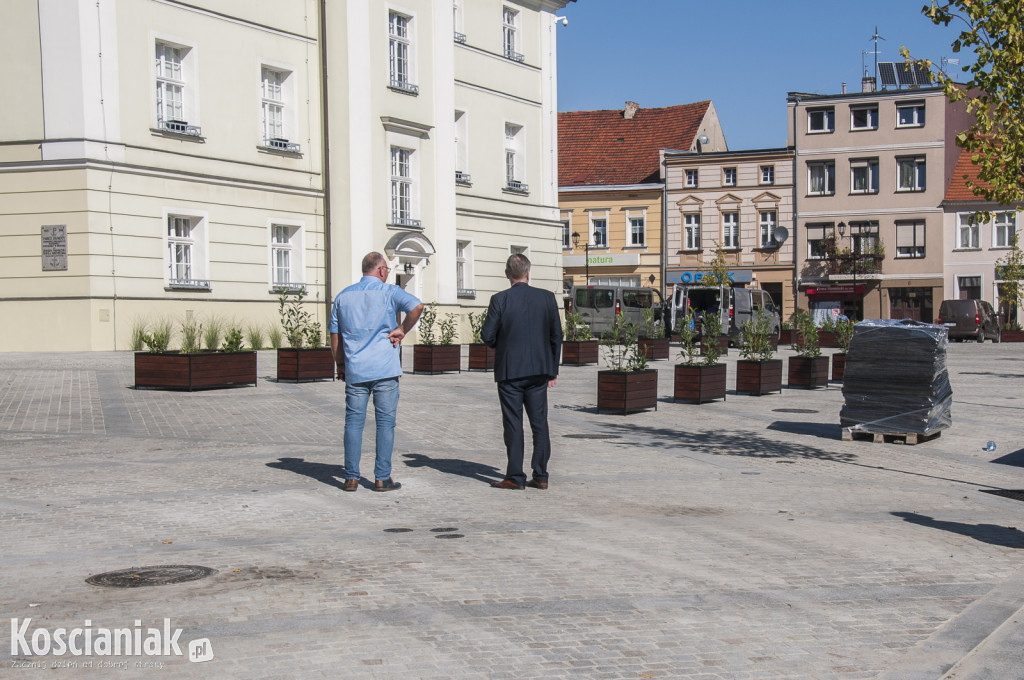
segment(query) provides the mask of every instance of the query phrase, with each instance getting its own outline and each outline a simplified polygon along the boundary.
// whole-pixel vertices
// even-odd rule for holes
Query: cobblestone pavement
[[[405,487],[396,493],[341,492],[343,383],[277,384],[273,352],[259,353],[259,386],[192,393],[134,390],[131,353],[0,354],[0,569],[0,612],[33,630],[66,627],[179,627],[184,656],[87,657],[39,655],[6,645],[0,663],[10,676],[59,661],[72,665],[46,677],[285,678],[794,678],[1023,678],[1024,503],[984,491],[1024,488],[1024,344],[951,344],[948,359],[954,393],[953,426],[938,438],[915,446],[840,440],[840,387],[753,397],[730,393],[727,401],[698,405],[672,404],[672,361],[658,361],[661,400],[656,410],[626,416],[595,412],[597,367],[565,367],[550,396],[553,450],[550,490],[496,491],[485,483],[501,477],[505,464],[493,374],[404,375],[393,474]],[[158,587],[115,589],[86,584],[89,575],[149,565],[202,565],[218,570],[206,579]],[[185,642],[208,637],[214,659],[190,664]],[[368,426],[363,469],[372,470],[372,421]],[[736,350],[726,357],[733,386]],[[163,664],[159,670],[137,669],[136,662]]]

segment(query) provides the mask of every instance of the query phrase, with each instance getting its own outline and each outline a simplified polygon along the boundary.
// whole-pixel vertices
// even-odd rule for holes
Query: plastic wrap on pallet
[[[866,320],[856,324],[846,357],[843,387],[844,404],[840,414],[841,425],[855,431],[878,433],[915,433],[928,435],[951,426],[952,395],[946,363],[947,332],[945,327],[908,320]]]

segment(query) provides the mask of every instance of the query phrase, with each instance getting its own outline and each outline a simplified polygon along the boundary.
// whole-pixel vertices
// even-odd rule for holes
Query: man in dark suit
[[[493,488],[519,490],[527,486],[545,490],[548,485],[547,463],[550,457],[550,442],[547,418],[547,389],[556,384],[562,339],[562,330],[555,297],[551,292],[529,286],[530,261],[524,254],[514,254],[508,258],[505,271],[511,287],[492,296],[481,335],[484,344],[496,348],[494,373],[502,412],[503,428],[508,461],[505,477],[502,481],[490,483]],[[524,449],[523,409],[525,405],[533,436],[532,478],[528,483],[523,468]]]

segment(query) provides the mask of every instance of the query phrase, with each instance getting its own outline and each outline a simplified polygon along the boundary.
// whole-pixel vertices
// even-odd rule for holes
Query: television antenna
[[[874,77],[877,84],[878,74],[878,56],[879,52],[878,47],[878,40],[886,40],[878,33],[876,24],[874,34],[868,39],[874,42],[874,51],[862,51],[862,70],[866,72],[866,67],[863,62],[863,55],[870,53],[874,55]]]

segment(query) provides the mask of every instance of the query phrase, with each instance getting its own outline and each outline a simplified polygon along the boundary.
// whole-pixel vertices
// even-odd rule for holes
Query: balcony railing
[[[184,279],[172,278],[168,280],[167,286],[170,288],[206,290],[212,289],[210,280]]]
[[[161,130],[178,134],[194,136],[201,136],[201,129],[199,126],[189,125],[186,121],[170,120],[160,120],[158,124]]]
[[[504,56],[509,59],[518,62],[524,62],[524,55],[515,51],[511,49],[506,48],[504,51]]]
[[[454,34],[454,40],[456,43],[465,44],[467,40],[466,34],[455,31]]]
[[[407,94],[418,95],[419,90],[418,86],[407,81],[391,78],[389,87],[393,90],[399,91]]]
[[[506,180],[505,190],[525,194],[529,192],[529,189],[527,184],[517,180]]]
[[[461,171],[455,170],[455,179],[456,183],[467,186],[471,186],[471,175],[467,173]]]
[[[392,225],[421,229],[422,227],[421,220],[412,218],[405,216],[393,215],[391,222]]]
[[[300,144],[288,141],[287,139],[279,138],[272,138],[265,141],[265,146],[268,148],[295,153],[301,153],[301,148]]]
[[[869,253],[856,255],[851,254],[835,255],[828,259],[828,272],[830,276],[863,275],[881,273],[882,269],[882,263],[885,258],[884,254]]]
[[[457,288],[457,297],[460,298],[474,299],[476,296],[476,289]]]
[[[301,291],[305,291],[306,287],[304,283],[293,282],[285,283],[279,283],[275,282],[272,287],[273,292],[278,294],[283,292],[292,293],[296,293]]]

